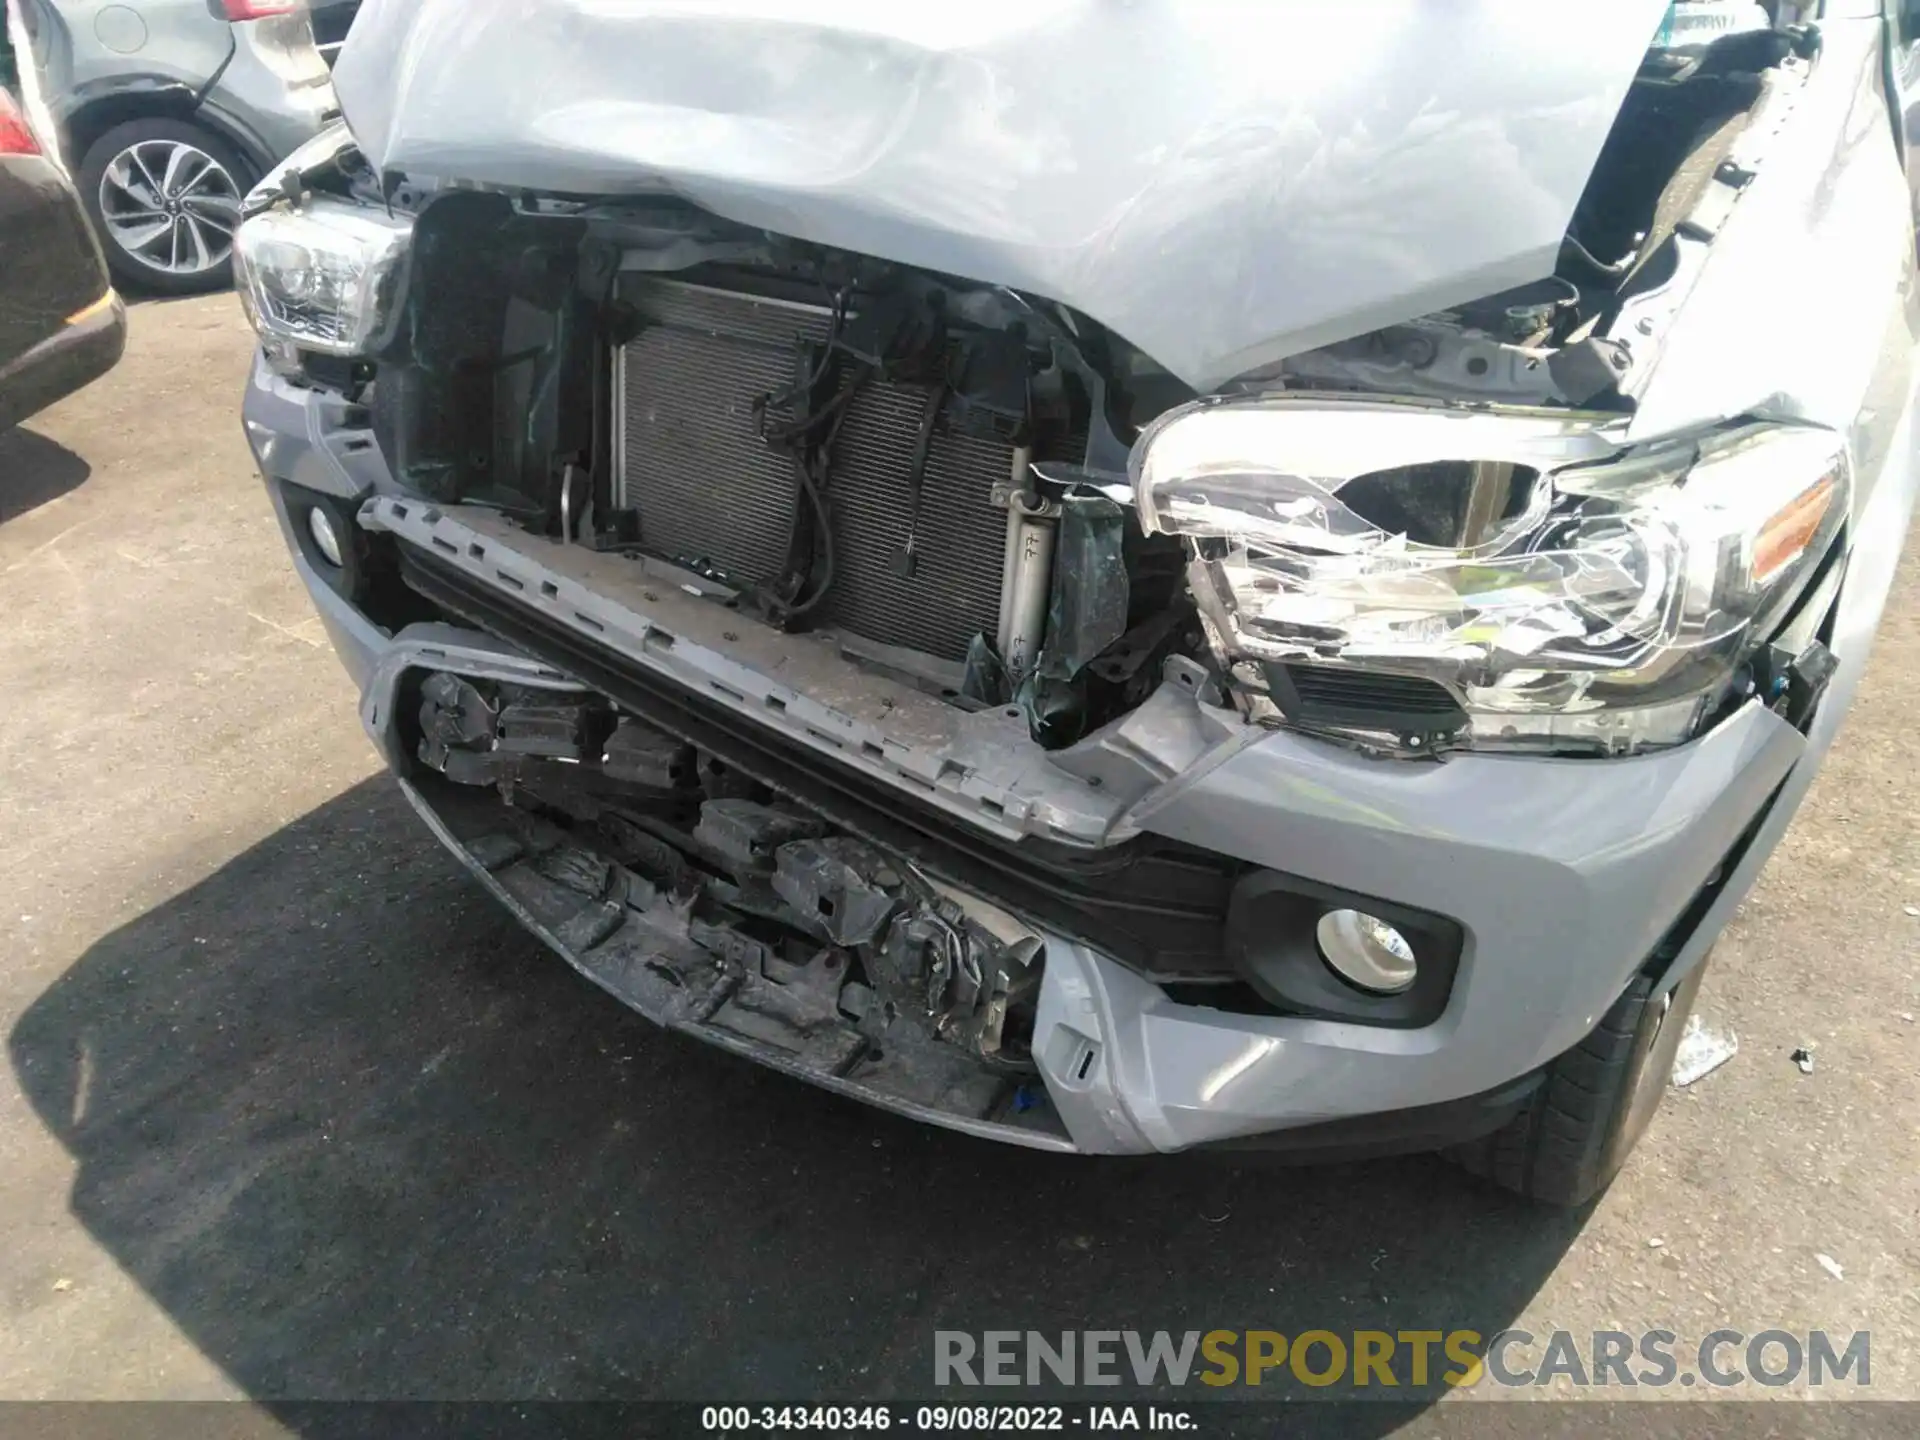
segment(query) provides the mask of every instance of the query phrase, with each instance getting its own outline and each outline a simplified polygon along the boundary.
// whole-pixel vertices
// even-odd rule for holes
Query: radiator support
[[[620,297],[641,322],[638,332],[613,355],[613,507],[636,513],[640,547],[750,593],[772,586],[788,569],[803,511],[811,513],[795,459],[762,439],[762,422],[806,418],[772,411],[770,401],[805,388],[833,326],[832,307],[644,274],[623,280]],[[823,496],[831,536],[831,582],[805,622],[951,662],[963,661],[975,636],[1035,650],[1045,608],[1047,533],[1043,515],[1024,526],[1018,588],[1007,492],[1024,488],[1026,465],[1006,413],[952,394],[948,384],[868,378],[854,392],[834,435]]]

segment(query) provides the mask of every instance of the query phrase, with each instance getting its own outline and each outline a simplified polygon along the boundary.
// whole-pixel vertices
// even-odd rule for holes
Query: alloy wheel
[[[187,142],[171,139],[138,141],[113,157],[103,172],[98,193],[104,227],[116,245],[141,264],[169,275],[190,276],[210,271],[228,262],[240,213],[240,193],[234,177],[210,155]]]

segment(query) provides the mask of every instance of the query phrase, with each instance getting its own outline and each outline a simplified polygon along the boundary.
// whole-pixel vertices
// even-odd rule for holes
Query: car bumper
[[[117,363],[124,349],[126,325],[125,308],[119,296],[110,290],[101,299],[69,318],[61,329],[0,369],[0,430],[7,429],[97,379]]]
[[[1177,1004],[1162,987],[1067,935],[1049,934],[1033,1051],[1059,1123],[1056,1132],[982,1122],[955,1127],[1038,1146],[1101,1153],[1169,1151],[1254,1140],[1313,1153],[1423,1147],[1495,1128],[1539,1068],[1583,1039],[1638,970],[1659,954],[1670,987],[1696,964],[1782,830],[1850,696],[1884,598],[1911,497],[1904,423],[1894,483],[1875,487],[1892,552],[1862,536],[1843,594],[1835,642],[1842,668],[1808,735],[1759,705],[1749,705],[1688,746],[1612,761],[1463,755],[1442,763],[1385,763],[1284,731],[1240,747],[1215,768],[1168,782],[1136,812],[1143,828],[1302,879],[1454,918],[1467,937],[1452,991],[1438,1021],[1413,1030]],[[399,679],[413,667],[479,674],[554,672],[486,635],[435,625],[386,634],[341,600],[294,548],[296,565],[360,694],[363,723],[390,762],[404,774],[409,760],[393,726]],[[311,393],[288,390],[258,368],[247,406],[249,435],[266,476],[352,498],[365,493],[365,479],[328,438]],[[479,855],[418,786],[408,790],[444,841],[551,946],[608,989],[674,1027],[702,1034],[700,1024],[650,1006],[605,973]],[[888,1098],[832,1082],[828,1086],[884,1104]],[[271,486],[284,528],[293,533],[278,484]]]

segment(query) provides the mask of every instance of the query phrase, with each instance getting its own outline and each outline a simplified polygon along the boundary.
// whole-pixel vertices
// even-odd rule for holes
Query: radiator
[[[792,461],[760,440],[753,403],[792,385],[810,359],[806,346],[824,340],[830,319],[827,309],[646,277],[623,286],[622,297],[636,308],[645,328],[616,355],[615,504],[637,511],[642,546],[682,562],[706,562],[745,585],[776,579],[784,567],[798,494]],[[835,443],[828,498],[836,560],[834,581],[814,621],[875,641],[959,661],[975,632],[995,633],[999,616],[1007,513],[990,502],[993,487],[1008,480],[1014,458],[1010,444],[939,428],[932,438],[916,520],[911,514],[911,459],[931,392],[925,387],[867,383],[852,401]],[[901,572],[910,527],[916,559],[911,576]]]

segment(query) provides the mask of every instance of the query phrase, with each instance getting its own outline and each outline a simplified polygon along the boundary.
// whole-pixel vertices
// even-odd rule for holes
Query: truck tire
[[[1648,1127],[1668,1087],[1676,1051],[1702,981],[1708,956],[1666,996],[1656,996],[1657,977],[1639,974],[1585,1039],[1548,1065],[1544,1081],[1519,1113],[1491,1135],[1445,1152],[1448,1158],[1471,1173],[1540,1204],[1567,1207],[1581,1206],[1606,1189]]]

